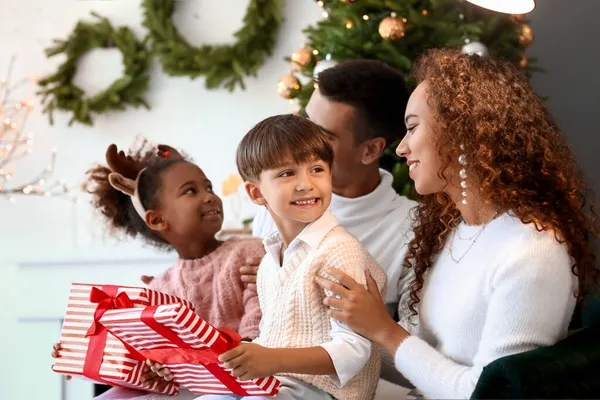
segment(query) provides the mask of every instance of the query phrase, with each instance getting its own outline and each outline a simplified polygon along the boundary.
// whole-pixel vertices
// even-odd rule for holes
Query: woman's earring
[[[468,203],[466,190],[468,187],[466,180],[467,176],[467,172],[465,168],[467,164],[466,154],[460,154],[458,158],[458,162],[462,167],[459,172],[461,192],[462,197],[462,201],[461,201],[463,205],[467,205]],[[460,148],[464,151],[464,145],[460,144]]]

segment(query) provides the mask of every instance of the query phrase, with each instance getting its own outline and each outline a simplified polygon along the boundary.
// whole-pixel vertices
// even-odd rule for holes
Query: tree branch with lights
[[[14,169],[14,163],[33,154],[34,135],[30,132],[26,134],[25,127],[34,105],[26,100],[15,100],[11,97],[14,91],[33,79],[25,78],[15,84],[11,84],[11,78],[15,61],[14,55],[10,60],[6,77],[0,80],[0,198],[7,199],[11,202],[15,202],[18,195],[44,196],[67,196],[70,192],[64,181],[52,179],[58,151],[53,150],[49,163],[40,172],[18,184],[11,185],[14,177],[20,178]]]
[[[279,80],[276,87],[280,96],[299,106],[298,113],[303,110],[317,85],[318,73],[343,61],[351,59],[375,59],[383,61],[403,73],[411,90],[416,86],[411,76],[413,61],[427,48],[461,47],[464,53],[499,57],[510,60],[520,67],[525,75],[530,76],[533,72],[542,70],[535,66],[535,59],[527,58],[524,53],[533,40],[533,31],[523,15],[511,15],[490,11],[461,0],[320,0],[316,2],[323,10],[323,19],[303,30],[306,36],[305,46],[297,50],[287,59],[290,63],[290,71]],[[392,143],[381,160],[381,166],[394,175],[394,188],[400,194],[411,196],[412,184],[408,176],[408,168],[404,160],[395,155],[394,150],[397,143]]]

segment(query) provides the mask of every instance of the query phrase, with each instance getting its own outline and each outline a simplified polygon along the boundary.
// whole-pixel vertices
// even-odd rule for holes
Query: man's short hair
[[[406,106],[410,95],[406,87],[404,79],[400,72],[381,61],[364,59],[345,61],[331,68],[322,71],[318,76],[318,83],[321,94],[330,101],[339,102],[353,106],[356,110],[354,125],[357,127],[354,132],[356,142],[361,143],[366,140],[378,137],[384,137],[388,146],[405,133],[404,116]]]
[[[332,166],[333,160],[333,151],[326,134],[315,124],[306,118],[290,114],[284,114],[267,118],[255,125],[242,139],[237,149],[236,160],[239,173],[245,181],[258,181],[263,171],[276,168],[288,162],[302,163],[315,159],[320,159]]]

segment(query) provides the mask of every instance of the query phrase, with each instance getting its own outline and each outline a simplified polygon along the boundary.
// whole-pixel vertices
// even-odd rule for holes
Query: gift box
[[[70,375],[80,375],[100,383],[116,386],[135,388],[166,394],[176,394],[179,386],[172,382],[161,390],[157,389],[157,381],[151,386],[143,386],[141,382],[145,360],[134,357],[130,348],[99,323],[100,317],[110,309],[140,308],[162,304],[183,304],[192,309],[192,304],[179,298],[145,288],[122,286],[72,283],[65,316],[59,341],[61,348],[58,353],[58,357],[52,367],[55,372]]]
[[[261,378],[249,381],[242,381],[231,375],[231,369],[226,369],[222,363],[218,361],[218,356],[238,345],[242,339],[236,332],[226,329],[217,329],[205,321],[184,304],[155,305],[142,309],[138,308],[107,311],[99,321],[112,333],[140,353],[139,357],[152,360],[169,368],[176,382],[196,394],[233,394],[241,396],[274,396],[279,392],[280,382],[274,377]]]

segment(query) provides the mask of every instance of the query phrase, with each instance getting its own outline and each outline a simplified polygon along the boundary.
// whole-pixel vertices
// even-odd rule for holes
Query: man
[[[388,284],[385,302],[392,317],[396,313],[405,271],[402,265],[412,230],[409,212],[416,203],[397,194],[392,187],[392,174],[379,168],[379,160],[385,148],[405,133],[403,116],[409,96],[402,74],[378,60],[350,60],[319,73],[318,88],[314,92],[306,108],[307,117],[329,135],[334,152],[333,172],[333,195],[330,208],[341,224],[367,248],[387,274]],[[256,214],[253,224],[253,235],[264,238],[277,229],[265,207]],[[242,279],[251,284],[255,283],[259,260],[248,260],[250,266],[241,267]]]

